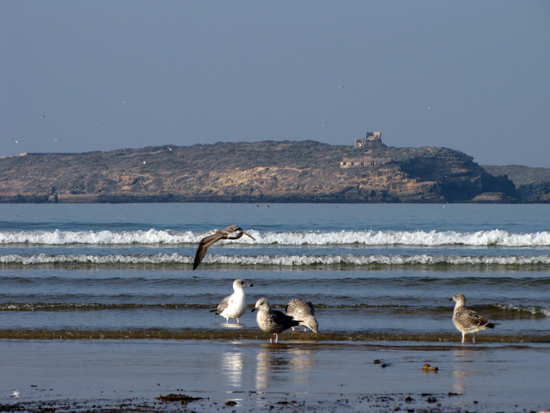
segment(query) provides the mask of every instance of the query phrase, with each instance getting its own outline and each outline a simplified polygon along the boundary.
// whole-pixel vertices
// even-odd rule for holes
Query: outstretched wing
[[[216,242],[225,237],[225,234],[218,232],[214,234],[206,237],[201,240],[198,247],[195,257],[193,267],[193,271],[197,268],[206,254],[208,249]]]

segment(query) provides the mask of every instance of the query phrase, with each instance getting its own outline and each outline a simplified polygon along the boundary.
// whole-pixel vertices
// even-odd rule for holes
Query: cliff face
[[[224,202],[469,202],[486,192],[495,193],[487,199],[492,202],[510,201],[517,197],[513,183],[506,178],[492,176],[465,154],[447,148],[393,148],[380,144],[369,147],[335,146],[312,141],[264,141],[253,143],[224,143],[178,147],[169,145],[148,148],[72,154],[31,154],[0,159],[0,202],[158,202],[163,201]],[[341,163],[344,158],[358,160],[343,167]]]
[[[518,194],[524,202],[545,203],[550,203],[550,168],[532,167],[513,165],[507,165],[503,166],[482,166],[488,172],[495,176],[503,176],[513,181],[516,187]]]

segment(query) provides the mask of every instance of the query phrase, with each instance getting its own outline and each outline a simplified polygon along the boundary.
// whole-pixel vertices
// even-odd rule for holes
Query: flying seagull
[[[487,318],[482,316],[474,311],[466,308],[465,305],[466,300],[464,294],[456,294],[448,301],[454,300],[456,303],[453,314],[452,320],[456,327],[462,334],[462,343],[464,344],[466,334],[474,334],[479,331],[489,328],[493,329],[499,323],[491,323]],[[473,343],[475,343],[475,336],[473,336]]]
[[[224,239],[235,240],[240,238],[245,234],[253,240],[255,239],[239,227],[235,225],[231,225],[225,229],[219,230],[215,230],[213,234],[202,239],[198,247],[195,258],[193,266],[193,271],[197,268],[206,254],[208,249],[215,243],[220,240]]]

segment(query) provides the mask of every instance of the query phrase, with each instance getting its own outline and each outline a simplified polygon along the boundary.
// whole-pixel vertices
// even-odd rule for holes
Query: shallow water
[[[209,313],[231,290],[232,281],[239,277],[255,284],[247,290],[249,307],[259,298],[265,295],[273,306],[283,308],[292,297],[301,296],[314,302],[324,340],[348,334],[356,340],[391,336],[398,340],[408,339],[447,340],[455,331],[450,319],[453,305],[448,301],[457,291],[466,295],[469,306],[502,323],[496,330],[480,334],[481,340],[550,342],[550,230],[548,207],[539,205],[344,205],[286,204],[268,205],[234,204],[132,204],[124,205],[1,205],[0,255],[0,337],[15,337],[20,330],[32,339],[32,331],[57,330],[115,331],[156,330],[166,333],[191,329],[197,338],[221,329],[224,320]],[[191,268],[197,243],[214,228],[221,228],[236,222],[255,238],[221,242],[212,247],[197,272]],[[258,330],[252,313],[243,315],[240,333],[248,337]],[[226,338],[234,338],[234,331],[229,330]]]
[[[549,366],[550,318],[550,207],[542,205],[346,205],[285,204],[269,205],[235,204],[132,204],[124,205],[0,205],[0,346],[2,373],[9,367],[14,375],[0,384],[2,394],[50,371],[62,384],[64,371],[49,363],[67,351],[76,353],[67,366],[69,376],[96,363],[114,364],[103,372],[110,377],[118,371],[131,383],[132,369],[102,356],[102,352],[132,356],[169,381],[177,379],[170,372],[206,357],[194,367],[198,392],[219,371],[239,385],[231,388],[291,391],[284,383],[295,383],[305,394],[337,391],[335,381],[323,381],[329,367],[336,370],[351,392],[358,395],[354,380],[366,380],[373,392],[401,391],[388,383],[395,380],[408,392],[425,391],[415,384],[417,365],[408,372],[407,360],[434,360],[449,369],[430,385],[437,391],[452,392],[461,377],[468,377],[467,393],[476,388],[499,392],[484,380],[496,381],[510,395],[518,396],[512,383],[519,379],[525,392],[540,401],[537,366]],[[291,297],[300,296],[314,302],[320,333],[282,332],[279,347],[264,347],[270,336],[258,329],[253,313],[247,312],[237,326],[210,312],[231,290],[232,281],[241,277],[255,286],[246,289],[250,309],[259,297],[267,297],[272,305],[282,310]],[[476,334],[476,346],[460,344],[460,334],[451,322],[453,303],[448,300],[459,291],[467,297],[467,306],[500,323],[495,329]],[[222,228],[236,223],[256,238],[216,244],[196,271],[191,270],[197,243],[213,229]],[[362,376],[353,360],[387,357],[394,364],[405,368],[386,382],[378,369],[375,376]],[[164,352],[174,355],[174,366],[144,362]],[[89,357],[77,360],[78,349],[85,349]],[[15,360],[29,360],[18,373]],[[473,357],[460,364],[460,352]],[[497,372],[518,375],[503,378]],[[182,359],[183,348],[191,359]],[[70,386],[59,394],[70,394]],[[522,369],[521,360],[530,367]]]
[[[222,406],[226,400],[237,401],[236,411],[265,411],[282,400],[304,402],[310,410],[327,411],[393,411],[396,406],[406,409],[435,408],[436,401],[442,405],[440,411],[538,411],[548,408],[547,388],[550,365],[550,347],[546,344],[527,344],[517,345],[485,344],[463,347],[458,344],[431,344],[383,342],[375,344],[337,342],[268,344],[252,340],[179,341],[173,340],[47,340],[0,340],[2,371],[0,378],[0,403],[15,402],[8,396],[14,388],[22,394],[18,402],[77,399],[81,406],[84,400],[93,405],[139,397],[151,401],[160,395],[181,394],[209,398],[209,403],[192,405],[194,411],[212,411],[212,402]],[[421,369],[426,362],[439,368],[437,372],[426,372]],[[384,365],[374,363],[378,358]]]

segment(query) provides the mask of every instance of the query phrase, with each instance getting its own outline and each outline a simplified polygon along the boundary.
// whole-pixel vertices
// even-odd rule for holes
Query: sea
[[[26,347],[51,343],[98,343],[129,348],[136,344],[166,346],[208,347],[220,357],[227,352],[233,356],[241,351],[241,367],[247,353],[264,351],[271,335],[260,330],[251,310],[258,299],[265,296],[273,308],[284,312],[287,302],[296,296],[313,302],[320,334],[300,329],[279,334],[278,355],[288,346],[307,346],[311,358],[325,357],[330,346],[351,346],[341,353],[351,357],[361,346],[392,349],[427,351],[426,347],[455,354],[439,362],[457,363],[455,349],[498,349],[515,354],[543,354],[542,362],[546,367],[550,358],[550,209],[549,205],[459,204],[286,204],[164,203],[154,204],[0,204],[0,346],[4,357],[0,361],[16,371],[17,363],[6,360]],[[465,294],[467,306],[499,324],[493,329],[477,333],[475,345],[469,335],[464,345],[451,320],[454,304],[450,299],[457,293]],[[232,282],[239,277],[254,286],[246,289],[248,310],[239,322],[226,320],[212,312],[223,298],[232,293]],[[199,241],[214,230],[223,228],[236,224],[253,237],[216,242],[196,271],[191,268]],[[258,389],[258,365],[252,369],[248,386],[243,371],[234,388]],[[219,360],[204,369],[226,371],[228,366]],[[275,389],[289,390],[277,380],[270,381]],[[0,392],[11,390],[10,384],[0,382]],[[276,362],[270,374],[282,374]]]

